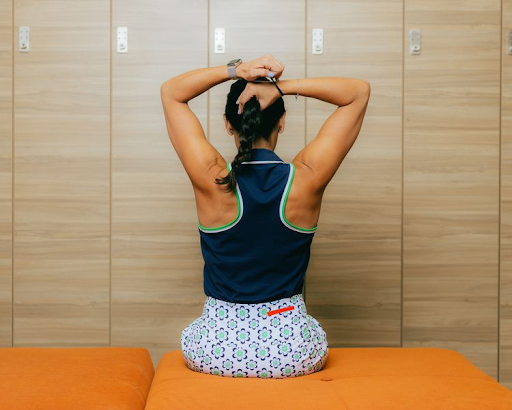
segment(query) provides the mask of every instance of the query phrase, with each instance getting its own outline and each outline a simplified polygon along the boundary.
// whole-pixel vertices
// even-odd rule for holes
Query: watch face
[[[234,59],[229,62],[228,65],[235,65],[240,62],[241,62],[241,61],[240,57],[239,59]]]

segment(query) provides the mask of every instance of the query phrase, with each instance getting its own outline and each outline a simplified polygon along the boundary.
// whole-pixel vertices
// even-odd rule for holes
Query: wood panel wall
[[[109,344],[110,278],[110,61],[110,2],[106,0],[80,0],[72,2],[53,0],[47,2],[15,1],[14,24],[16,36],[19,26],[30,26],[30,53],[14,52],[14,201],[13,344],[17,346],[103,346]]]
[[[499,311],[498,356],[499,380],[506,386],[512,389],[512,55],[509,54],[508,45],[509,32],[512,28],[512,0],[503,0],[502,26],[502,44],[501,48],[502,64],[501,93],[501,150],[500,155],[501,169],[500,190],[501,194],[500,211],[500,225],[501,229],[500,258],[498,305]]]
[[[316,317],[327,331],[330,346],[360,347],[380,346],[399,347],[401,342],[401,198],[402,128],[402,0],[360,2],[356,1],[339,2],[331,1],[308,2],[308,33],[314,28],[323,26],[325,43],[324,55],[311,55],[311,36],[308,34],[307,76],[313,77],[337,75],[365,79],[371,83],[372,93],[363,124],[358,138],[324,193],[318,231],[313,242],[312,256],[306,280],[308,313]],[[323,123],[336,107],[320,100],[307,98],[307,142],[314,139]]]
[[[205,297],[202,286],[202,260],[197,229],[197,215],[192,185],[168,137],[160,94],[160,85],[167,79],[193,69],[208,66],[207,44],[208,14],[207,1],[197,0],[184,2],[159,0],[149,3],[133,1],[113,1],[112,48],[116,50],[116,27],[128,26],[128,54],[112,52],[112,293],[112,345],[137,345],[151,347],[153,362],[157,363],[162,355],[171,348],[180,348],[180,331],[201,314]],[[206,130],[208,93],[204,93],[189,104]]]
[[[511,0],[462,0],[274,1],[261,0],[248,6],[233,0],[152,1],[13,1],[0,0],[0,344],[4,346],[146,346],[151,352],[155,365],[166,351],[180,348],[180,331],[201,314],[204,301],[201,254],[193,188],[168,138],[159,92],[162,81],[194,68],[220,65],[237,56],[247,61],[267,52],[286,62],[285,79],[335,75],[367,79],[372,84],[372,95],[360,136],[325,192],[304,291],[308,312],[323,324],[331,347],[396,347],[435,346],[456,349],[491,376],[512,388],[512,277],[510,263],[508,140],[510,136],[512,83],[507,42],[508,29],[512,27]],[[313,138],[335,107],[319,100],[287,96],[285,130],[275,150],[287,163]],[[233,138],[226,133],[222,117],[230,80],[189,101],[209,139],[229,161],[237,154]],[[31,52],[17,53],[18,26],[31,26]],[[324,28],[324,55],[311,55],[311,29]],[[409,55],[409,29],[422,29],[422,55]],[[117,26],[128,26],[128,53],[115,52]],[[214,54],[214,28],[226,29],[226,54]]]
[[[12,140],[13,127],[12,114],[12,74],[13,70],[12,57],[12,0],[0,0],[0,346],[12,346],[12,323],[13,319],[12,304],[12,280],[13,276],[12,255],[12,214],[13,210],[12,197]]]
[[[457,350],[492,377],[497,378],[499,237],[500,165],[500,52],[501,0],[485,1],[406,0],[404,33],[415,27],[422,30],[422,55],[409,55],[407,41],[404,47],[404,70],[403,255],[403,346],[442,346]]]

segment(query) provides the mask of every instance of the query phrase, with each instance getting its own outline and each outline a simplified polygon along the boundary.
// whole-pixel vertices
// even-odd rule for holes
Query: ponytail
[[[238,174],[240,165],[245,161],[250,161],[252,152],[253,143],[260,132],[262,121],[262,114],[261,114],[259,102],[254,95],[251,99],[244,104],[244,108],[241,117],[241,124],[239,135],[239,139],[240,143],[238,151],[231,165],[231,170],[226,177],[219,179],[218,177],[215,182],[218,184],[227,184],[227,191],[235,191],[236,187],[236,175]]]
[[[262,138],[269,140],[272,131],[285,111],[282,97],[278,98],[273,104],[262,111],[260,104],[255,95],[244,104],[244,108],[242,114],[238,114],[238,106],[235,102],[243,91],[247,83],[246,79],[240,79],[232,84],[230,92],[227,99],[225,113],[227,119],[238,133],[240,144],[236,155],[231,165],[231,169],[225,177],[215,179],[215,184],[227,184],[226,192],[232,192],[236,191],[237,176],[242,169],[241,164],[246,161],[250,161],[252,154],[253,144],[255,140]]]

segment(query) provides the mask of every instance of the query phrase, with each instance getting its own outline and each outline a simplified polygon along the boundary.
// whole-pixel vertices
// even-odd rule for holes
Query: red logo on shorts
[[[288,306],[290,307],[286,307],[275,310],[270,311],[266,314],[269,316],[286,311],[293,310],[294,308],[294,306]]]

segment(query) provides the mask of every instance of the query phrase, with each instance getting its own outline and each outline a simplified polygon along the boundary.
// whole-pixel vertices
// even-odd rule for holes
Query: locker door
[[[499,381],[508,388],[512,389],[512,316],[509,311],[512,304],[512,180],[512,169],[511,165],[512,157],[512,55],[508,52],[509,42],[509,33],[512,28],[512,0],[505,0],[502,4],[503,8],[502,29],[502,45],[501,49],[502,57],[501,119],[501,202],[500,271],[500,297],[499,307],[500,311],[499,332]]]
[[[0,293],[0,347],[12,347],[12,342],[12,131],[12,43],[12,0],[0,0],[0,289],[3,289]]]
[[[404,63],[404,185],[403,256],[403,347],[435,346],[457,350],[490,376],[496,377],[498,311],[497,307],[498,287],[500,149],[499,121],[500,109],[500,30],[501,8],[500,1],[475,0],[460,2],[405,0]],[[421,55],[409,55],[409,29],[422,29]]]
[[[204,1],[155,1],[149,2],[112,0],[112,263],[112,345],[143,345],[148,347],[155,365],[166,351],[180,348],[180,333],[187,325],[201,314],[204,297],[202,285],[202,264],[193,187],[171,143],[167,131],[160,93],[160,85],[170,78],[196,68],[208,66],[207,45],[208,4]],[[207,93],[190,101],[189,105],[206,128],[207,122]],[[128,28],[128,53],[116,53],[117,30],[119,26]]]
[[[340,76],[364,79],[371,83],[372,92],[363,123],[358,137],[324,192],[318,231],[312,247],[312,257],[307,275],[306,288],[308,312],[318,319],[327,332],[329,345],[335,347],[366,346],[400,346],[401,320],[401,207],[402,123],[402,1],[388,1],[342,2],[320,1],[308,2],[307,77],[328,76]],[[312,141],[327,118],[337,107],[319,100],[307,99],[307,141]],[[311,28],[324,28],[324,54],[311,55]]]
[[[30,26],[30,53],[14,52],[14,334],[14,346],[71,346],[86,345],[109,346],[109,338],[110,133],[109,99],[110,61],[109,46],[109,1],[43,2],[31,0],[14,3],[15,34],[20,26]]]

